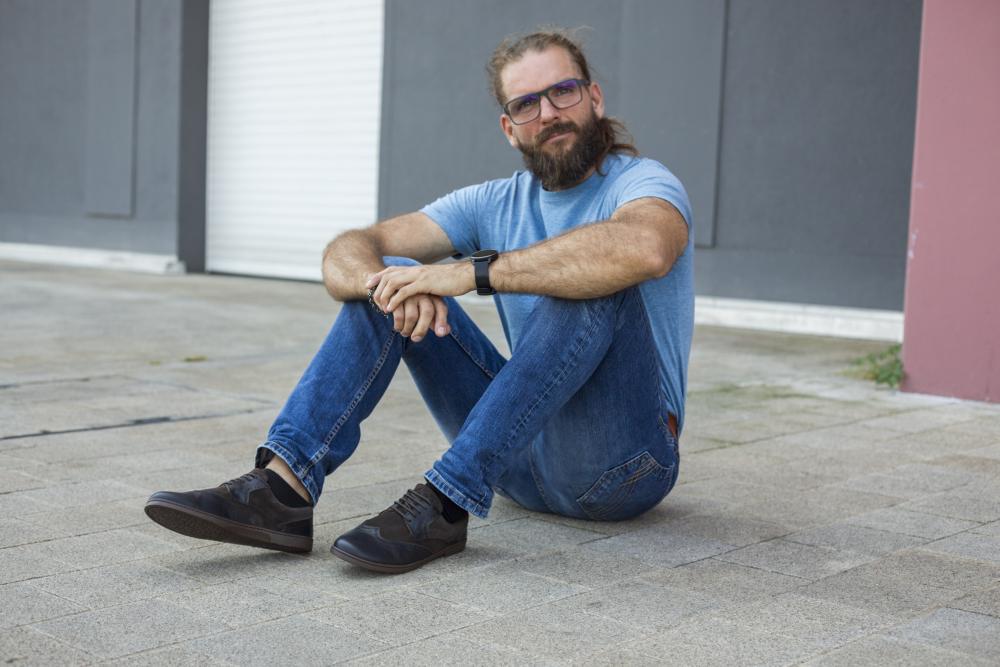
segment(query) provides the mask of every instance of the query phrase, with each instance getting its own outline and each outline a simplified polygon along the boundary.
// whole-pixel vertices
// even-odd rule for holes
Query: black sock
[[[294,489],[277,473],[270,469],[264,469],[268,479],[268,484],[276,498],[282,503],[291,507],[307,507],[312,505],[307,501]]]
[[[427,484],[438,497],[441,501],[443,508],[443,515],[446,521],[453,523],[467,516],[468,512],[456,504],[439,490],[432,484]]]

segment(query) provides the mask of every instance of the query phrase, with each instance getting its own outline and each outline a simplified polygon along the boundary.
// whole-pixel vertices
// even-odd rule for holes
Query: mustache
[[[535,145],[539,146],[551,137],[561,133],[572,132],[579,134],[580,128],[574,123],[570,121],[566,121],[554,124],[543,130],[535,137]]]

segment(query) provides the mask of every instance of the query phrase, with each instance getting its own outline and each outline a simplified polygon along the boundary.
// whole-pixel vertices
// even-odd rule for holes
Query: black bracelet
[[[389,314],[384,312],[378,305],[374,300],[373,296],[375,291],[375,287],[368,289],[368,301],[371,306],[381,315],[386,318],[388,318]]]

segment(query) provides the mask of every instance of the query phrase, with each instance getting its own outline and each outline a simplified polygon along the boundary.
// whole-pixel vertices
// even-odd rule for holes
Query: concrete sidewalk
[[[528,512],[499,498],[488,520],[473,520],[467,551],[405,575],[381,577],[352,567],[328,553],[333,539],[402,495],[446,446],[404,369],[367,425],[357,454],[330,479],[317,509],[316,550],[303,557],[198,541],[170,533],[146,519],[141,507],[151,491],[210,487],[249,470],[254,449],[335,317],[336,307],[319,285],[215,276],[156,276],[0,262],[0,660],[10,664],[331,664],[638,664],[983,665],[1000,663],[1000,406],[900,394],[845,375],[850,361],[885,344],[702,328],[695,336],[679,486],[660,506],[633,522],[593,523]],[[492,308],[474,304],[469,311],[497,341],[502,337]]]

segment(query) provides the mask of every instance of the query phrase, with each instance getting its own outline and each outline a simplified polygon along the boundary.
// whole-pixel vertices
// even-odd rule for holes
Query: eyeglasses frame
[[[588,89],[592,82],[589,80],[581,78],[571,78],[557,82],[542,90],[518,96],[501,105],[504,113],[514,125],[525,125],[538,119],[541,114],[541,97],[546,98],[553,107],[561,110],[571,108],[583,101],[583,89]],[[528,120],[517,122],[509,110],[510,105],[521,99],[533,95],[539,95],[539,100],[538,115]],[[557,105],[549,95],[553,89],[570,81],[574,82],[580,86],[581,91],[580,100],[566,107],[561,107]]]

